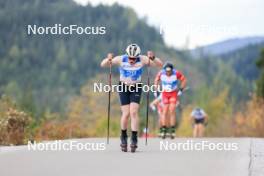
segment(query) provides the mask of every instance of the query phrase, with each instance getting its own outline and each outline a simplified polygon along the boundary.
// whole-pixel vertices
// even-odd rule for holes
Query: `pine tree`
[[[263,48],[260,55],[260,58],[258,59],[256,64],[259,69],[261,70],[261,74],[258,80],[257,81],[257,95],[260,97],[264,98],[264,48]]]

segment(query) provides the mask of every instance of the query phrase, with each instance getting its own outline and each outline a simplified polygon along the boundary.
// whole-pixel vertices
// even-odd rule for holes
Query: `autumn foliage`
[[[246,105],[244,110],[236,113],[234,120],[234,134],[237,136],[241,136],[246,137],[244,136],[255,137],[264,137],[264,103],[263,99],[260,99],[254,96],[252,100],[248,101]]]
[[[24,144],[26,139],[30,138],[28,127],[32,119],[29,114],[23,111],[18,109],[12,101],[6,97],[2,97],[0,101],[0,108],[1,106],[0,113],[0,144],[5,145],[10,144],[15,145]]]

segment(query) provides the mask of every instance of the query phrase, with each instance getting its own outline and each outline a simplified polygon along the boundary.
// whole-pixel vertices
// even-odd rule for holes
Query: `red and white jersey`
[[[157,79],[161,81],[162,89],[163,92],[170,92],[175,91],[178,87],[179,82],[178,80],[182,81],[184,79],[184,75],[180,72],[174,69],[173,68],[172,75],[168,76],[167,74],[166,76],[166,72],[164,69],[162,70],[157,74],[156,79],[157,81]]]

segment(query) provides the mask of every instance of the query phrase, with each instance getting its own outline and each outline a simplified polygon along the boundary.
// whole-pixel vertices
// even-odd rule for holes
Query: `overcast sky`
[[[253,36],[264,36],[264,0],[144,0],[74,0],[82,4],[86,4],[88,1],[95,5],[99,3],[110,4],[117,2],[123,5],[132,7],[137,12],[140,17],[147,16],[149,24],[150,24],[162,29],[161,32],[167,44],[176,47],[185,47],[187,42],[189,48],[191,48],[212,43],[234,37]]]

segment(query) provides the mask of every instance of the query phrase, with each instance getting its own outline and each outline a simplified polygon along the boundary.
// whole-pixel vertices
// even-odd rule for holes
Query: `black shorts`
[[[119,88],[119,96],[121,105],[127,105],[131,103],[132,102],[139,104],[140,104],[141,97],[142,91],[142,83],[137,83],[137,86],[129,86],[121,82],[119,82],[120,87]]]
[[[204,124],[204,119],[195,119],[195,124]]]

